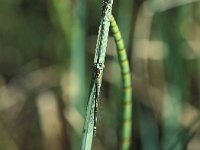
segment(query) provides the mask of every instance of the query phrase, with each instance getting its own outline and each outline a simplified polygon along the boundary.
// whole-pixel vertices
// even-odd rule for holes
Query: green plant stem
[[[121,34],[115,20],[113,16],[111,16],[111,29],[113,33],[113,37],[114,37],[117,48],[117,50],[118,58],[121,70],[121,73],[123,85],[123,96],[122,105],[123,109],[122,120],[121,141],[120,148],[122,150],[128,150],[130,146],[131,142],[132,121],[132,92],[131,75],[129,63],[127,57],[126,50],[124,46],[124,43],[122,39]]]

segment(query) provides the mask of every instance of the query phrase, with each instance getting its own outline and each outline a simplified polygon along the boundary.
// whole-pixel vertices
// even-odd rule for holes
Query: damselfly
[[[95,102],[94,109],[94,124],[93,131],[95,136],[96,136],[97,122],[98,105],[99,101],[100,87],[100,76],[103,70],[104,65],[101,63],[96,63],[95,65],[94,63],[95,79],[95,99],[93,100],[95,100],[94,104]]]
[[[100,100],[99,96],[100,98],[100,88],[101,76],[103,72],[104,65],[102,63],[98,63],[98,62],[94,64],[93,69],[93,77],[95,82],[94,85],[94,89],[93,102],[94,106],[92,108],[90,112],[91,116],[90,117],[90,124],[93,125],[93,132],[96,137],[97,124],[98,116],[99,115],[98,112],[99,104]],[[91,130],[88,130],[88,132],[91,132]]]
[[[110,24],[110,17],[112,2],[111,0],[103,0],[102,3],[102,17],[99,29],[98,37],[97,41],[94,67],[94,75],[95,83],[94,108],[91,109],[95,111],[93,113],[92,119],[94,115],[94,120],[93,125],[94,123],[93,130],[94,135],[96,135],[97,125],[97,116],[98,110],[99,96],[101,84],[101,79],[103,72],[104,64],[104,59],[100,59],[102,58],[106,58],[102,56],[103,52],[105,56],[106,45],[107,47],[108,32]]]
[[[93,135],[97,134],[96,133],[96,131],[97,117],[99,96],[102,78],[103,72],[103,68],[105,60],[106,49],[107,45],[108,37],[110,23],[110,19],[113,1],[114,0],[104,0],[103,3],[103,7],[99,30],[98,32],[97,45],[96,43],[94,62],[94,73],[90,87],[90,89],[87,107],[86,113],[86,117],[83,130],[83,135],[81,147],[82,150],[89,149],[91,149],[93,139]],[[89,132],[93,130],[93,132]]]

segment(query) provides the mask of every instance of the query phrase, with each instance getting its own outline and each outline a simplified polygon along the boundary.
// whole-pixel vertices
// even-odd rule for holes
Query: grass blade
[[[106,50],[108,38],[109,29],[110,25],[110,19],[112,8],[113,0],[108,0],[110,1],[104,1],[103,6],[101,20],[98,35],[97,42],[95,50],[94,64],[100,63],[104,65]],[[92,146],[93,137],[94,121],[94,114],[95,100],[95,96],[93,95],[99,95],[99,93],[94,93],[96,92],[95,88],[96,82],[96,77],[95,79],[96,73],[95,68],[93,71],[93,75],[90,88],[89,96],[86,113],[86,117],[83,129],[83,133],[82,140],[81,150],[90,150]],[[99,82],[100,80],[98,87],[100,90],[103,72],[99,74]]]

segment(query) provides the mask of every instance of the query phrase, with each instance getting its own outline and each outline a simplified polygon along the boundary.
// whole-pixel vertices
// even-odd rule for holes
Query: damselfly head
[[[102,63],[94,63],[94,66],[93,66],[95,73],[95,77],[98,78],[99,78],[102,71],[104,67],[104,64]]]
[[[94,63],[93,67],[95,70],[98,69],[102,70],[104,67],[103,63]]]
[[[97,66],[95,66],[99,69],[102,68],[102,63],[97,63]]]

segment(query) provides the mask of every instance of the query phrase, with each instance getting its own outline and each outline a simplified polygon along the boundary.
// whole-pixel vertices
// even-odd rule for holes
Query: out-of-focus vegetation
[[[0,150],[75,150],[80,149],[82,129],[92,69],[94,53],[101,11],[101,1],[61,0],[0,0]],[[129,0],[118,1],[114,0],[113,9],[113,14],[116,18],[125,41],[128,55],[131,65],[133,84],[133,125],[131,150],[199,150],[200,130],[199,110],[200,106],[200,41],[200,3],[196,0],[149,0],[145,1],[137,0],[133,1]],[[113,39],[109,38],[101,96],[100,121],[97,126],[97,135],[92,146],[94,150],[118,149],[120,143],[119,136],[120,131],[121,99],[121,77]]]

